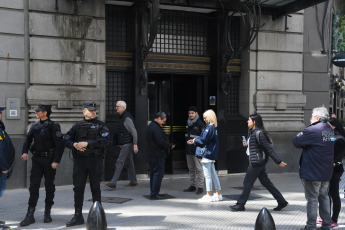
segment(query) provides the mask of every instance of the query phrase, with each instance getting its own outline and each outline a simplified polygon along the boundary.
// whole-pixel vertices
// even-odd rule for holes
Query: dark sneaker
[[[237,205],[229,206],[232,212],[233,211],[245,211],[245,209],[244,205],[239,204],[235,204]]]
[[[150,195],[150,200],[155,200],[166,199],[166,196],[164,195],[158,194],[156,195]]]
[[[278,204],[278,206],[272,210],[276,211],[280,211],[287,206],[288,206],[288,204],[290,203],[286,202],[282,204]]]
[[[192,192],[196,191],[196,187],[194,186],[190,186],[189,188],[182,190],[185,192]]]
[[[107,186],[105,187],[112,189],[112,190],[116,190],[116,185],[115,185],[111,183],[107,183],[103,185]]]
[[[138,185],[138,183],[130,183],[126,186],[131,187],[137,187]]]
[[[203,194],[203,188],[198,188],[196,194],[198,195]]]

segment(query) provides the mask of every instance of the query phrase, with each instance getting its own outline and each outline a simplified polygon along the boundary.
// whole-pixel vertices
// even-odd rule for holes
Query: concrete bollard
[[[105,213],[103,208],[101,204],[97,201],[95,201],[89,212],[86,225],[86,229],[89,230],[106,230],[107,228],[107,223]]]
[[[275,224],[273,218],[268,210],[264,207],[259,213],[257,218],[256,221],[255,226],[255,230],[276,230]]]

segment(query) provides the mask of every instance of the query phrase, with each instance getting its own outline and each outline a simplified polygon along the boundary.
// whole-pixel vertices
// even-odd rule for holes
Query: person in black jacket
[[[25,219],[20,224],[20,226],[26,226],[35,223],[34,214],[35,209],[39,196],[39,189],[43,175],[45,179],[45,187],[46,193],[44,217],[44,223],[48,223],[52,221],[51,214],[50,216],[51,208],[54,203],[53,198],[54,200],[55,187],[54,182],[56,173],[56,169],[61,160],[64,149],[64,143],[59,123],[50,120],[51,109],[51,105],[39,103],[37,108],[35,109],[36,117],[40,119],[39,121],[33,124],[27,134],[25,143],[24,143],[21,157],[24,161],[28,160],[28,150],[32,151],[32,166],[30,178],[30,188],[29,186],[30,196],[28,206],[28,210]],[[31,148],[32,140],[34,143]]]
[[[338,219],[341,208],[341,200],[339,194],[339,183],[343,174],[344,170],[343,166],[342,161],[345,155],[345,131],[341,123],[336,118],[332,118],[328,121],[334,129],[335,135],[334,158],[334,162],[333,173],[330,181],[329,190],[329,195],[333,203],[333,210],[331,218],[332,220],[331,227],[338,227]]]
[[[125,163],[127,164],[127,171],[130,182],[127,186],[134,187],[138,186],[133,158],[132,153],[138,153],[138,148],[137,143],[138,139],[137,132],[134,125],[132,115],[126,110],[127,106],[124,101],[118,101],[116,104],[116,110],[119,115],[119,120],[117,126],[116,145],[118,145],[121,149],[120,153],[116,161],[115,166],[115,171],[113,176],[110,182],[105,184],[105,186],[111,189],[115,190],[117,181],[119,179],[120,175]]]
[[[150,166],[151,171],[150,176],[150,199],[154,200],[157,199],[165,199],[164,195],[159,194],[162,180],[164,176],[165,159],[167,156],[167,151],[174,148],[176,145],[171,144],[163,131],[161,127],[164,125],[167,119],[165,112],[158,112],[155,116],[154,120],[150,123],[146,130],[147,142],[147,153],[148,157],[147,159]]]
[[[248,155],[249,160],[249,164],[243,184],[244,184],[244,188],[242,193],[238,200],[236,205],[230,206],[231,211],[245,211],[245,205],[247,201],[254,183],[258,177],[260,182],[268,191],[269,191],[278,202],[278,206],[273,210],[279,211],[286,207],[288,203],[282,195],[270,180],[268,177],[265,166],[268,161],[269,156],[281,167],[285,167],[287,164],[281,160],[281,159],[275,152],[271,144],[272,142],[266,130],[265,130],[261,116],[257,114],[251,114],[248,120],[249,136],[247,142],[243,140],[243,146],[247,148],[246,154]],[[257,132],[261,132],[259,133],[257,139]]]
[[[74,124],[72,128],[66,133],[65,140],[66,147],[72,149],[74,161],[73,169],[74,201],[75,213],[72,219],[66,223],[67,227],[84,224],[84,219],[82,214],[82,210],[84,198],[84,192],[88,176],[92,195],[93,202],[97,201],[101,204],[101,197],[100,182],[103,169],[103,159],[105,147],[107,147],[110,143],[110,139],[109,130],[104,122],[98,120],[96,116],[96,104],[90,100],[84,103],[83,109],[84,119]]]
[[[196,149],[196,145],[191,145],[187,144],[188,140],[194,139],[195,138],[199,138],[201,133],[205,128],[205,124],[200,118],[198,114],[196,106],[191,106],[188,110],[188,115],[189,117],[187,121],[186,132],[185,136],[186,138],[186,157],[189,171],[190,179],[190,187],[184,190],[184,192],[192,192],[197,191],[196,194],[202,194],[204,185],[203,166],[202,168],[201,160],[196,157],[195,154]]]
[[[14,147],[9,136],[6,132],[5,130],[5,126],[2,120],[2,112],[5,108],[4,107],[0,107],[0,198],[3,195],[6,187],[8,176],[9,178],[10,169],[13,165],[15,152]],[[10,227],[5,225],[5,221],[0,221],[0,229],[10,229]]]

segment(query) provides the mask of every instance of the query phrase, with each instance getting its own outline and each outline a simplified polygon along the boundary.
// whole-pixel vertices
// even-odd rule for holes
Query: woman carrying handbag
[[[199,138],[195,138],[187,141],[188,144],[197,144],[196,157],[200,158],[203,168],[205,178],[206,190],[206,195],[199,199],[197,199],[201,202],[210,202],[219,201],[223,200],[221,193],[221,188],[215,167],[214,163],[218,158],[219,142],[217,130],[217,119],[216,115],[213,110],[208,110],[203,114],[203,118],[207,126],[201,133]],[[212,181],[214,185],[217,192],[212,196]]]

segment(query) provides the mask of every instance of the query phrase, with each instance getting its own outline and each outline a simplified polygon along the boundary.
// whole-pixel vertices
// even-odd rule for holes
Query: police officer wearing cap
[[[65,137],[65,146],[73,150],[74,163],[73,172],[74,198],[75,213],[73,218],[69,222],[65,223],[67,227],[84,224],[84,219],[82,213],[82,209],[84,197],[85,186],[87,181],[87,176],[89,179],[93,202],[101,202],[101,198],[100,181],[102,173],[103,163],[103,159],[105,147],[109,145],[110,141],[109,129],[106,126],[104,122],[100,121],[96,118],[96,103],[89,101],[84,104],[83,115],[84,113],[84,119],[74,124],[72,128],[67,133]]]
[[[48,223],[52,221],[51,214],[50,216],[51,208],[54,203],[55,184],[54,183],[56,173],[56,169],[62,157],[64,149],[64,143],[60,127],[60,125],[49,118],[51,113],[51,105],[39,103],[37,108],[35,109],[36,117],[40,120],[33,124],[26,136],[26,140],[23,146],[22,154],[21,158],[25,161],[28,160],[28,154],[29,148],[32,153],[32,166],[30,178],[30,188],[29,186],[30,196],[28,206],[28,210],[25,219],[20,224],[20,226],[26,226],[35,223],[34,214],[35,209],[39,196],[39,189],[43,175],[45,179],[45,187],[46,193],[44,217],[44,223]],[[32,146],[32,142],[34,142]]]

